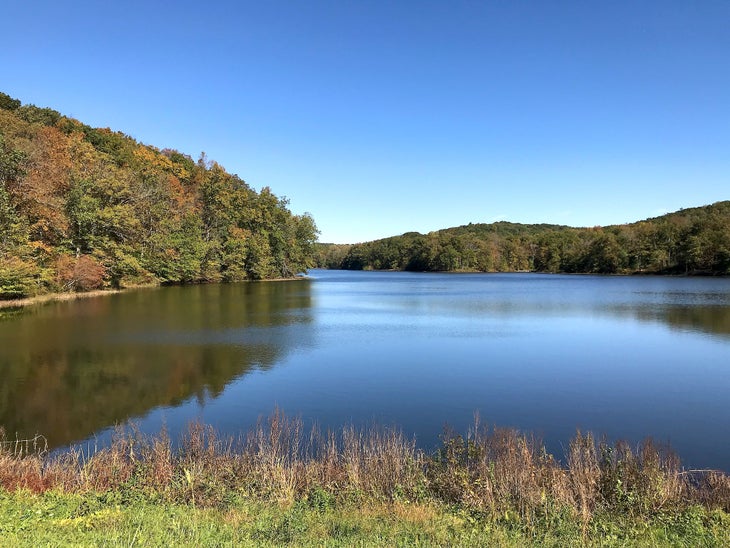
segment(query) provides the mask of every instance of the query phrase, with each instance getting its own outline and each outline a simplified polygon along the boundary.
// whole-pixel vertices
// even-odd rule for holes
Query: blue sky
[[[202,151],[259,190],[263,185],[289,198],[292,212],[311,212],[321,231],[320,241],[350,243],[414,231],[424,232],[478,221],[547,222],[583,226],[630,222],[674,210],[730,198],[730,1],[543,2],[501,1],[362,1],[100,2],[4,1],[0,53],[0,90],[27,103],[51,107],[91,125],[120,130],[147,144],[177,149],[196,158]]]

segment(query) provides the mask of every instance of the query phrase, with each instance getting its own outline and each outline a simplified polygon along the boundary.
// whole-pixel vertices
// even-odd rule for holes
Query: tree
[[[9,189],[18,189],[26,174],[25,166],[27,157],[24,153],[9,148],[0,134],[0,257],[6,257],[12,255],[29,259],[31,251],[27,218],[20,214]]]
[[[144,266],[166,283],[187,283],[201,280],[201,266],[205,253],[206,245],[203,239],[203,228],[199,217],[189,212],[181,218],[172,218],[164,220],[160,226],[160,230],[150,238],[150,252],[144,259]]]
[[[27,175],[18,191],[20,198],[20,210],[27,218],[30,224],[31,238],[52,245],[58,244],[65,238],[68,227],[68,222],[64,212],[65,195],[69,188],[69,177],[71,169],[71,161],[67,137],[54,127],[42,127],[36,134],[33,149],[27,160]]]
[[[4,141],[0,135],[0,253],[12,251],[28,243],[28,230],[27,223],[18,213],[12,202],[10,194],[7,189],[17,186],[19,180],[23,178],[25,174],[23,166],[25,155],[6,147]]]
[[[78,257],[74,257],[67,255],[62,255],[57,259],[56,270],[58,283],[64,291],[86,291],[103,288],[104,282],[106,271],[104,267],[90,255],[82,255]]]
[[[33,262],[14,256],[2,256],[0,259],[0,299],[15,299],[34,295],[40,291],[45,286],[47,281],[44,276],[44,272]]]
[[[599,273],[616,273],[620,271],[624,268],[625,260],[625,252],[619,244],[616,237],[613,233],[601,231],[594,239],[591,244],[588,254],[587,261],[589,271]]]
[[[0,109],[11,110],[17,110],[21,105],[21,101],[13,98],[8,95],[4,93],[0,92]]]
[[[49,108],[40,108],[34,105],[33,104],[20,106],[15,110],[18,116],[28,122],[51,126],[55,125],[62,117],[59,112]]]

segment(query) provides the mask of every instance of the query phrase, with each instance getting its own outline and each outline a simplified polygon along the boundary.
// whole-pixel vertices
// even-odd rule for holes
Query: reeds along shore
[[[89,454],[78,448],[50,456],[43,450],[41,438],[25,441],[10,440],[0,430],[0,487],[6,490],[84,492],[133,491],[170,501],[207,506],[224,504],[234,495],[282,502],[304,500],[316,503],[409,501],[453,504],[479,513],[510,515],[526,520],[567,512],[587,522],[596,511],[614,511],[637,516],[682,509],[694,504],[730,512],[730,477],[719,471],[686,471],[672,452],[647,440],[636,449],[620,442],[615,444],[597,443],[591,434],[577,433],[567,449],[563,465],[547,452],[542,443],[515,430],[484,427],[477,418],[466,437],[445,431],[439,449],[427,455],[397,429],[373,427],[362,431],[347,425],[337,432],[305,429],[302,419],[288,416],[277,410],[248,434],[235,439],[219,437],[213,428],[193,422],[175,445],[164,431],[150,438],[132,429],[118,429],[110,446]]]

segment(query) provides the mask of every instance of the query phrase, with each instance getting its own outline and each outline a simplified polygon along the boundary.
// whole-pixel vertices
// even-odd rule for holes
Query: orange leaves
[[[85,291],[102,288],[104,284],[105,268],[89,255],[82,255],[77,258],[72,257],[68,255],[61,255],[56,262],[56,269],[58,282],[65,289],[71,291]]]
[[[68,138],[54,127],[40,127],[30,148],[26,164],[26,176],[16,181],[9,189],[18,205],[19,213],[27,217],[30,223],[31,239],[54,243],[64,236],[68,228],[68,223],[63,211],[65,200],[64,196],[69,187],[71,160]]]

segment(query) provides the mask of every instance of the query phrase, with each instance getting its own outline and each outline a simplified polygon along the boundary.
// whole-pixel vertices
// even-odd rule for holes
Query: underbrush
[[[192,423],[177,444],[163,432],[150,437],[131,429],[118,429],[110,445],[89,455],[78,448],[51,456],[45,452],[41,438],[26,441],[8,440],[0,430],[0,489],[3,512],[10,514],[21,499],[31,500],[30,506],[61,500],[67,517],[40,520],[57,533],[63,522],[94,529],[98,524],[117,521],[126,532],[136,514],[151,528],[161,507],[189,525],[193,519],[237,542],[271,545],[310,542],[314,544],[347,543],[387,544],[375,540],[389,539],[401,544],[471,544],[475,541],[510,545],[526,541],[547,545],[589,544],[601,538],[601,544],[680,544],[694,538],[699,544],[730,544],[730,477],[720,471],[686,471],[671,450],[646,441],[637,447],[596,441],[591,434],[576,433],[561,464],[533,437],[514,430],[484,427],[477,419],[467,435],[445,432],[439,449],[427,455],[397,429],[373,427],[362,431],[348,425],[336,432],[305,428],[301,418],[287,416],[277,410],[250,432],[237,438],[219,436],[211,426]],[[4,515],[4,533],[13,533],[14,524],[32,523],[35,513],[29,517]],[[174,537],[176,542],[192,542],[205,531],[189,532],[194,537]]]

